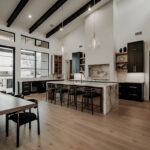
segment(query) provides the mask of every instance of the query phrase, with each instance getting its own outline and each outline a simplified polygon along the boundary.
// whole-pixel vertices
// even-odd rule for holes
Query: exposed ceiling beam
[[[31,33],[35,30],[49,17],[58,9],[66,2],[68,1],[66,0],[58,0],[49,10],[36,21],[29,29],[29,33]]]
[[[82,14],[88,10],[89,6],[92,7],[94,6],[94,0],[92,0],[90,1],[83,6],[78,10],[66,19],[63,21],[63,28],[65,26],[74,20]],[[62,22],[53,29],[46,34],[46,38],[48,38],[54,34],[58,31],[59,31],[62,26]],[[95,4],[96,4],[102,0],[95,0]]]
[[[25,6],[29,0],[20,0],[20,1],[15,9],[7,21],[7,27],[10,27],[11,25],[17,17],[22,10]]]

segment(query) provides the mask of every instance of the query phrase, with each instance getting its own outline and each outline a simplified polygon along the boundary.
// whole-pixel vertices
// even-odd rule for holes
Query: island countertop
[[[69,85],[85,86],[94,87],[98,88],[102,88],[114,85],[117,85],[119,83],[107,83],[93,82],[88,82],[74,81],[51,81],[46,83],[54,84]]]
[[[74,85],[82,87],[89,87],[100,88],[102,89],[102,93],[103,107],[103,114],[105,115],[111,111],[115,108],[119,106],[119,102],[118,89],[118,83],[106,83],[94,82],[90,82],[68,81],[49,81],[51,82],[47,82],[47,88],[50,86],[48,86],[49,84],[60,85],[65,85],[69,86],[70,85]]]

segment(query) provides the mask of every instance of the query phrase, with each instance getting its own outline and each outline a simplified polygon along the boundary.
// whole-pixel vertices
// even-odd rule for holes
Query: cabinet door
[[[144,42],[142,41],[138,41],[140,42],[129,43],[128,46],[128,71],[129,73],[136,72],[143,72],[144,70]]]
[[[80,53],[72,53],[72,73],[80,73]]]

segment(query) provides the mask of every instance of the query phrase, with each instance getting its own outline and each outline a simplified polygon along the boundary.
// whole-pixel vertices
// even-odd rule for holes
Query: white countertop
[[[63,79],[49,78],[25,78],[21,79],[17,82],[24,82],[37,81],[47,81],[50,80],[48,81],[53,80],[51,81],[56,80],[63,80]]]
[[[100,83],[96,82],[86,82],[72,81],[49,81],[51,82],[47,82],[47,84],[57,84],[70,85],[85,86],[93,87],[102,88],[109,86],[115,85],[118,83],[102,83],[98,82]]]
[[[86,79],[88,80],[83,80],[83,82],[95,82],[108,83],[135,83],[144,84],[144,81],[139,81],[141,80],[137,81],[139,80],[135,81],[116,81],[104,80],[100,80],[94,79],[96,80],[92,79]],[[76,81],[78,80],[70,79],[70,81]],[[80,81],[79,79],[78,81]]]

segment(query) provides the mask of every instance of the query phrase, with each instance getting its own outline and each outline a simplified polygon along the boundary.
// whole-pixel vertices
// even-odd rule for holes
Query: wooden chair
[[[17,133],[16,140],[16,147],[19,147],[19,129],[21,125],[25,125],[25,124],[29,123],[29,129],[31,129],[31,122],[37,120],[37,127],[38,135],[40,135],[40,125],[39,116],[38,101],[34,99],[28,99],[28,101],[30,101],[36,104],[37,105],[33,108],[36,109],[37,109],[37,114],[31,112],[31,109],[29,109],[29,112],[19,112],[8,114],[6,116],[6,136],[10,135],[9,134],[9,120],[10,120],[16,123],[17,124],[17,128],[16,133]]]

